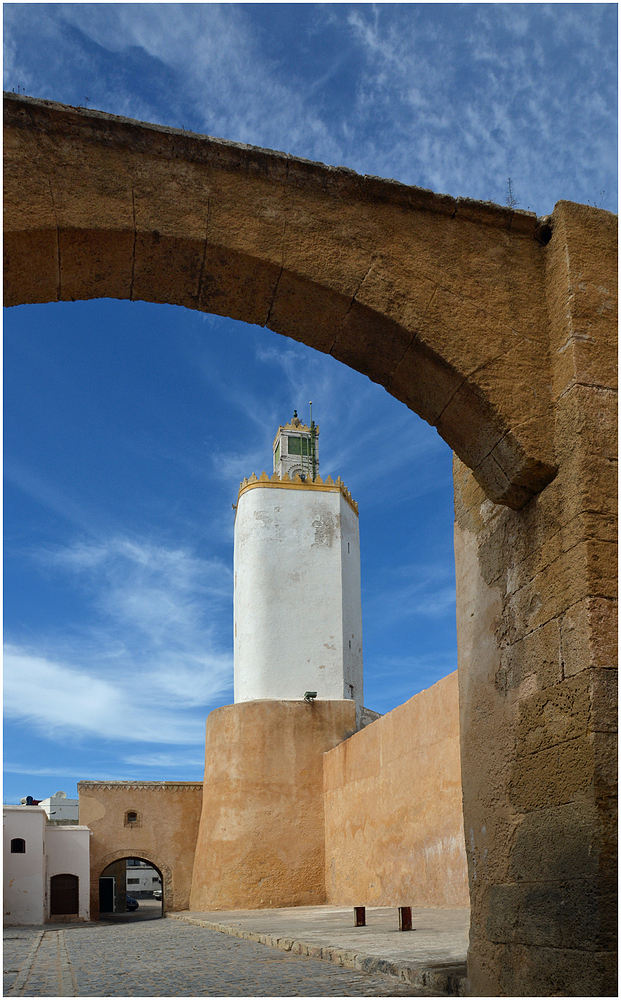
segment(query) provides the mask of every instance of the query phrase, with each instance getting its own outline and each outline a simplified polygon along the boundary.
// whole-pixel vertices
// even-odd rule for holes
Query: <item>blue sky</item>
[[[5,801],[74,790],[77,779],[201,779],[204,720],[211,708],[232,702],[232,509],[241,477],[270,467],[272,436],[296,408],[306,417],[310,398],[320,430],[320,472],[341,475],[360,506],[366,706],[387,711],[456,668],[451,453],[435,431],[370,381],[329,358],[266,330],[176,307],[102,300],[5,309]],[[446,193],[506,203],[509,176],[519,207],[547,215],[560,198],[616,210],[616,4],[539,4],[4,4],[4,89],[277,149]]]

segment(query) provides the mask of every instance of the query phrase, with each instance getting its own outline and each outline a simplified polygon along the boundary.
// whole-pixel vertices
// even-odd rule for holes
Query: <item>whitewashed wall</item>
[[[295,489],[273,486],[255,486],[239,496],[235,528],[235,611],[234,616],[235,702],[262,699],[301,700],[307,690],[317,691],[318,699],[354,698],[359,713],[363,703],[360,562],[358,517],[338,490],[324,491],[311,486]]]
[[[64,792],[58,792],[53,796],[40,800],[40,805],[44,810],[51,821],[60,822],[65,822],[69,821],[77,823],[79,818],[79,799],[69,799]]]
[[[340,500],[341,534],[341,555],[343,635],[343,669],[345,697],[350,697],[349,686],[353,686],[357,707],[358,722],[363,704],[363,676],[361,586],[359,520],[357,515],[341,495]]]
[[[90,918],[90,842],[91,832],[89,828],[84,826],[47,826],[45,833],[47,864],[47,914],[49,918],[50,882],[52,876],[59,874],[75,874],[79,880],[79,907],[78,918],[87,922]]]
[[[10,925],[41,925],[49,918],[50,894],[50,878],[57,874],[71,874],[79,877],[79,920],[89,921],[90,908],[90,830],[83,826],[48,826],[45,811],[39,806],[8,806],[3,808],[4,831],[4,923]],[[26,843],[26,853],[11,853],[11,840],[15,838],[22,838]]]
[[[9,925],[30,924],[43,924],[45,917],[45,864],[44,841],[46,814],[39,806],[5,806],[3,811],[4,827],[3,835],[4,845],[4,923]],[[22,838],[26,843],[26,853],[12,854],[10,845],[13,838]]]

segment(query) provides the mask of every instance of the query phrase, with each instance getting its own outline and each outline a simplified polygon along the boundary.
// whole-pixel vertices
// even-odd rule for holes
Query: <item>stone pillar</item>
[[[355,703],[350,700],[330,700],[313,702],[263,700],[243,702],[214,710],[207,719],[203,807],[196,849],[190,904],[190,910],[248,909],[325,903],[324,865],[325,861],[323,779],[323,754],[355,732]]]
[[[616,740],[616,551],[615,335],[616,329],[616,219],[607,213],[568,203],[558,203],[553,218],[553,237],[545,249],[547,302],[550,326],[550,369],[556,416],[555,451],[558,473],[553,482],[519,512],[492,505],[460,462],[455,461],[457,602],[464,818],[472,910],[468,974],[472,996],[616,996]]]

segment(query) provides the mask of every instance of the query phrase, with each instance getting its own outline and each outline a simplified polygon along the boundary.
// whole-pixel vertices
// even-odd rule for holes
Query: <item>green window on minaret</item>
[[[280,441],[278,441],[278,442],[275,449],[274,456],[274,462],[275,466],[279,462],[280,458]]]
[[[309,445],[310,443],[308,438],[295,437],[289,436],[288,439],[288,455],[309,455],[310,453]]]

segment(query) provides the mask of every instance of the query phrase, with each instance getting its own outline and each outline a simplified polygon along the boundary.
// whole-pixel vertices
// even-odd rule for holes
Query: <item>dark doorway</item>
[[[115,909],[115,881],[114,877],[106,876],[99,879],[99,907],[100,913],[112,913]]]
[[[79,879],[76,875],[68,874],[58,874],[51,877],[50,892],[50,915],[79,915]]]
[[[99,879],[99,918],[116,921],[127,921],[156,919],[163,915],[163,881],[161,871],[145,859],[134,857],[127,857],[116,860],[106,867]]]

